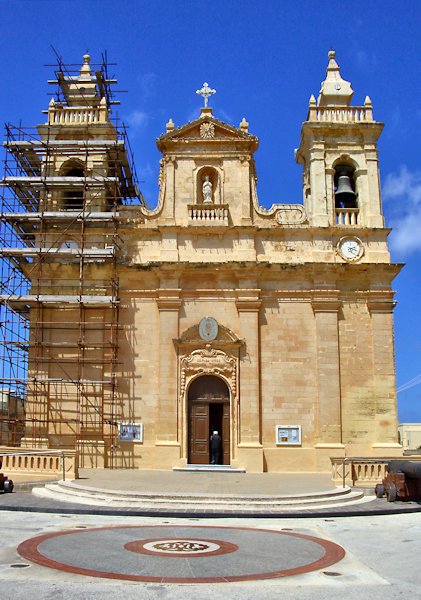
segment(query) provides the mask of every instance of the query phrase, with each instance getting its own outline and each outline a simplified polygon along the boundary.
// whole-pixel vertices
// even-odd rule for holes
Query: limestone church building
[[[59,64],[53,84],[58,86],[42,124],[30,133],[8,127],[6,143],[8,166],[2,181],[2,237],[3,277],[10,285],[1,295],[3,347],[1,386],[8,408],[3,410],[2,445],[27,447],[76,449],[81,465],[167,470],[210,462],[210,435],[217,430],[222,438],[221,464],[254,472],[329,470],[332,457],[385,457],[398,453],[393,336],[393,281],[401,265],[391,264],[381,201],[377,144],[383,125],[375,121],[369,96],[363,106],[352,106],[352,85],[343,79],[332,50],[318,99],[311,95],[295,157],[303,173],[302,203],[276,204],[267,210],[259,204],[254,154],[260,141],[244,118],[238,126],[222,122],[207,103],[212,91],[206,83],[200,91],[205,104],[195,120],[176,127],[170,118],[157,144],[161,154],[157,208],[151,210],[139,192],[124,129],[112,120],[112,83],[104,66],[92,65],[88,54],[75,75]],[[24,415],[10,426],[13,406]]]

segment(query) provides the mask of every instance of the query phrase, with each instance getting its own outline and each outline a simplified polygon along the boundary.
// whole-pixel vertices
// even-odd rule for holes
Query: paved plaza
[[[53,514],[1,511],[0,516],[5,532],[0,543],[0,564],[1,598],[5,600],[46,600],[54,598],[78,600],[102,599],[109,596],[115,599],[183,599],[206,600],[220,595],[227,599],[246,600],[282,598],[288,600],[354,600],[358,596],[372,600],[403,598],[421,598],[421,572],[419,568],[419,557],[421,553],[421,513],[378,516],[292,519],[257,519],[239,518],[209,519]],[[168,578],[218,578],[215,582],[170,583]],[[102,569],[109,573],[125,572],[136,577],[127,579],[103,577],[94,572]],[[313,569],[307,567],[324,560]]]
[[[368,498],[367,502],[329,507],[300,508],[288,514],[265,508],[248,515],[243,509],[208,512],[193,507],[179,511],[82,505],[37,496],[31,492],[32,484],[18,484],[15,493],[0,495],[0,517],[3,529],[0,545],[0,600],[47,600],[51,599],[98,600],[109,596],[115,599],[207,600],[221,595],[228,600],[271,600],[276,597],[285,600],[354,600],[359,596],[376,600],[410,597],[421,600],[421,571],[418,566],[421,553],[421,503],[389,503],[384,499]],[[95,470],[83,472],[78,482],[82,487],[126,492],[168,493],[169,499],[180,493],[209,495],[216,490],[220,494],[271,496],[286,493],[316,495],[334,487],[328,474],[245,474],[136,472]]]

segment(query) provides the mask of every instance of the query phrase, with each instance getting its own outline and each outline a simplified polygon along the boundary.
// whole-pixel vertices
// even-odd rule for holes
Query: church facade
[[[23,301],[30,325],[25,433],[20,445],[33,448],[75,448],[80,454],[82,466],[170,469],[210,463],[210,435],[218,430],[222,441],[219,463],[252,471],[329,471],[331,458],[347,456],[379,457],[401,454],[398,442],[393,335],[393,280],[401,268],[390,260],[381,201],[377,144],[383,125],[374,120],[370,98],[361,106],[351,106],[352,88],[342,77],[332,51],[318,100],[312,96],[295,158],[303,170],[303,203],[274,205],[268,210],[259,205],[254,155],[259,143],[244,118],[237,128],[218,119],[208,105],[208,85],[201,90],[206,100],[197,119],[177,128],[170,119],[157,142],[161,154],[158,205],[152,210],[144,202],[122,203],[123,195],[135,196],[124,145],[110,119],[110,109],[86,58],[78,77],[57,77],[66,95],[64,103],[50,102],[47,124],[37,127],[43,151],[38,153],[44,185],[37,194],[32,227],[30,289],[25,299],[8,296],[15,310],[23,312]]]

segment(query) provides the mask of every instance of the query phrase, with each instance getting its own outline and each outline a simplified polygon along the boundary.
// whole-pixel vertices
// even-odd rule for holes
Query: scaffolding
[[[111,449],[116,441],[118,424],[122,419],[122,402],[118,395],[116,374],[119,360],[119,280],[117,267],[121,249],[119,229],[121,207],[126,204],[146,205],[138,187],[132,154],[124,125],[111,118],[111,105],[116,103],[111,89],[117,80],[109,78],[105,59],[93,72],[89,56],[85,54],[82,68],[74,71],[59,58],[54,79],[48,82],[58,87],[46,112],[48,121],[35,129],[6,125],[5,156],[1,188],[0,241],[1,272],[0,277],[0,374],[1,410],[0,445],[40,448],[80,448],[91,443],[101,443]]]

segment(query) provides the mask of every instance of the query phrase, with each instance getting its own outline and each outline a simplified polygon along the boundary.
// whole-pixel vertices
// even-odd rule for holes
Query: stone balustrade
[[[361,106],[338,107],[326,106],[316,106],[310,105],[309,111],[307,119],[309,121],[345,123],[373,122],[373,114],[371,105]]]
[[[41,451],[6,447],[2,446],[0,449],[0,459],[2,463],[1,471],[13,479],[13,473],[32,475],[36,477],[56,475],[58,479],[63,479],[63,459],[64,461],[64,470],[66,478],[75,479],[78,477],[78,452],[69,450],[61,451],[49,450]]]
[[[359,225],[358,221],[359,209],[357,208],[335,208],[336,224],[339,225],[346,226],[355,225]]]
[[[87,125],[97,123],[104,123],[108,122],[108,110],[103,106],[98,108],[92,107],[70,107],[52,106],[48,112],[48,125]]]
[[[332,479],[336,485],[342,485],[344,478],[347,485],[366,487],[374,486],[378,483],[381,483],[382,479],[387,475],[386,467],[388,462],[392,460],[397,460],[397,456],[389,458],[346,458],[345,463],[343,458],[331,458],[332,472]],[[421,456],[404,457],[407,460],[421,462]]]
[[[228,205],[224,204],[218,204],[214,205],[210,204],[193,204],[188,206],[189,218],[190,223],[199,225],[202,224],[228,225],[228,215],[229,217]]]

